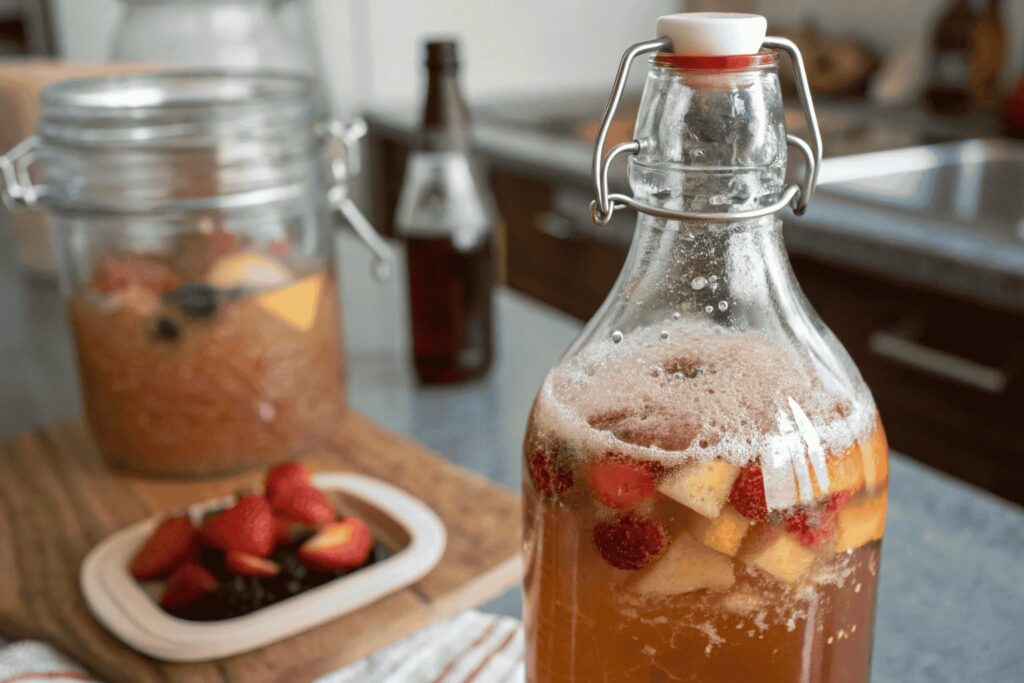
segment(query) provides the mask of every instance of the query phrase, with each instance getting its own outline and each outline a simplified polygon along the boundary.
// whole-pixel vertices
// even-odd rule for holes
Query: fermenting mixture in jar
[[[300,454],[323,442],[344,409],[343,366],[338,303],[334,278],[327,268],[292,265],[285,257],[237,245],[231,234],[218,230],[173,258],[143,253],[112,254],[98,263],[89,283],[72,294],[68,302],[88,423],[103,453],[120,465],[150,473],[189,476],[221,473]]]

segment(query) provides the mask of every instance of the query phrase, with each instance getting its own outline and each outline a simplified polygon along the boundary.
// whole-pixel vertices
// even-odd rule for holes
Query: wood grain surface
[[[11,638],[36,638],[48,640],[105,679],[113,682],[188,681],[197,683],[239,681],[307,681],[357,659],[432,622],[479,604],[515,585],[520,579],[519,547],[520,529],[519,500],[512,492],[449,463],[438,456],[352,412],[340,422],[330,446],[309,459],[314,470],[350,470],[390,481],[423,500],[438,513],[448,528],[448,545],[441,563],[422,581],[349,615],[254,652],[204,664],[166,664],[137,653],[108,634],[90,614],[78,589],[79,566],[89,550],[113,531],[158,512],[173,510],[260,483],[260,470],[227,479],[196,482],[145,479],[107,467],[81,422],[64,423],[22,434],[0,444],[0,633]]]

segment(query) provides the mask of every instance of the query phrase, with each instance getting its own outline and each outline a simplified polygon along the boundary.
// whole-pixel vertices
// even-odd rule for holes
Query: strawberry
[[[299,559],[310,569],[321,571],[351,570],[362,566],[366,561],[372,549],[373,543],[372,533],[363,521],[355,517],[349,517],[342,521],[325,525],[320,531],[301,545],[298,552]]]
[[[542,498],[550,498],[559,496],[568,492],[573,487],[573,478],[572,473],[564,464],[555,458],[544,447],[537,447],[527,457],[527,468],[535,489]]]
[[[790,513],[784,518],[783,523],[784,528],[795,536],[802,545],[809,548],[817,548],[823,542],[830,537],[835,528],[839,509],[847,502],[851,495],[850,491],[841,491],[830,496],[816,509],[803,508]]]
[[[604,560],[618,569],[631,570],[641,569],[655,559],[664,549],[666,542],[666,533],[662,525],[652,520],[635,516],[623,516],[609,522],[600,522],[595,525],[593,532],[593,540],[599,553]]]
[[[336,521],[337,515],[335,508],[323,492],[309,484],[299,485],[293,485],[280,490],[269,498],[272,507],[279,515],[289,518],[295,522],[309,526],[316,526]]]
[[[225,554],[225,566],[228,571],[235,574],[246,576],[268,577],[275,576],[281,571],[280,565],[274,561],[237,551],[230,551]]]
[[[268,500],[272,500],[275,496],[283,493],[287,490],[296,486],[310,486],[311,472],[306,466],[296,462],[285,462],[274,466],[268,470],[265,480],[265,489]]]
[[[644,463],[622,459],[612,455],[607,455],[588,467],[587,472],[588,483],[595,498],[606,505],[618,509],[628,509],[654,494],[658,465],[654,463]]]
[[[223,512],[208,518],[204,521],[201,532],[203,540],[208,544],[224,551],[239,551],[260,557],[268,557],[276,545],[274,516],[267,500],[261,496],[247,495],[239,499],[234,506]]]
[[[159,604],[168,611],[180,610],[205,595],[211,593],[217,589],[218,583],[216,577],[199,564],[191,562],[181,566],[170,576]]]
[[[164,578],[185,562],[196,558],[198,551],[198,534],[191,520],[186,515],[166,519],[155,530],[136,554],[130,566],[130,571],[135,578],[141,580]]]
[[[110,255],[100,263],[94,274],[92,284],[97,289],[106,293],[131,287],[139,287],[157,294],[163,294],[175,289],[180,285],[180,279],[169,265],[155,258],[138,255]]]
[[[729,497],[730,503],[742,514],[750,519],[759,520],[767,520],[768,510],[765,495],[765,491],[762,471],[759,466],[754,465],[743,468],[733,485]]]

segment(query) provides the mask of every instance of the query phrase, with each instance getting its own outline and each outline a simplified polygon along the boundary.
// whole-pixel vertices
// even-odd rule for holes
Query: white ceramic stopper
[[[673,45],[673,53],[682,56],[723,56],[755,54],[759,51],[766,35],[767,27],[766,19],[760,15],[739,13],[696,12],[673,14],[660,17],[657,22],[657,36],[671,38]]]

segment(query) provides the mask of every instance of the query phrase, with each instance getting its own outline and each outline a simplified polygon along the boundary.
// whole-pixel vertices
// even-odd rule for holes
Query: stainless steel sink
[[[891,214],[895,218],[922,221],[938,229],[958,230],[1016,244],[1024,242],[1024,144],[1006,140],[974,140],[961,143],[920,147],[857,155],[827,160],[821,170],[822,196],[848,200]]]
[[[1006,139],[980,140],[909,148],[826,159],[822,167],[821,182],[805,216],[787,218],[787,242],[794,252],[816,255],[861,270],[878,270],[895,279],[1024,312],[1024,144]]]

